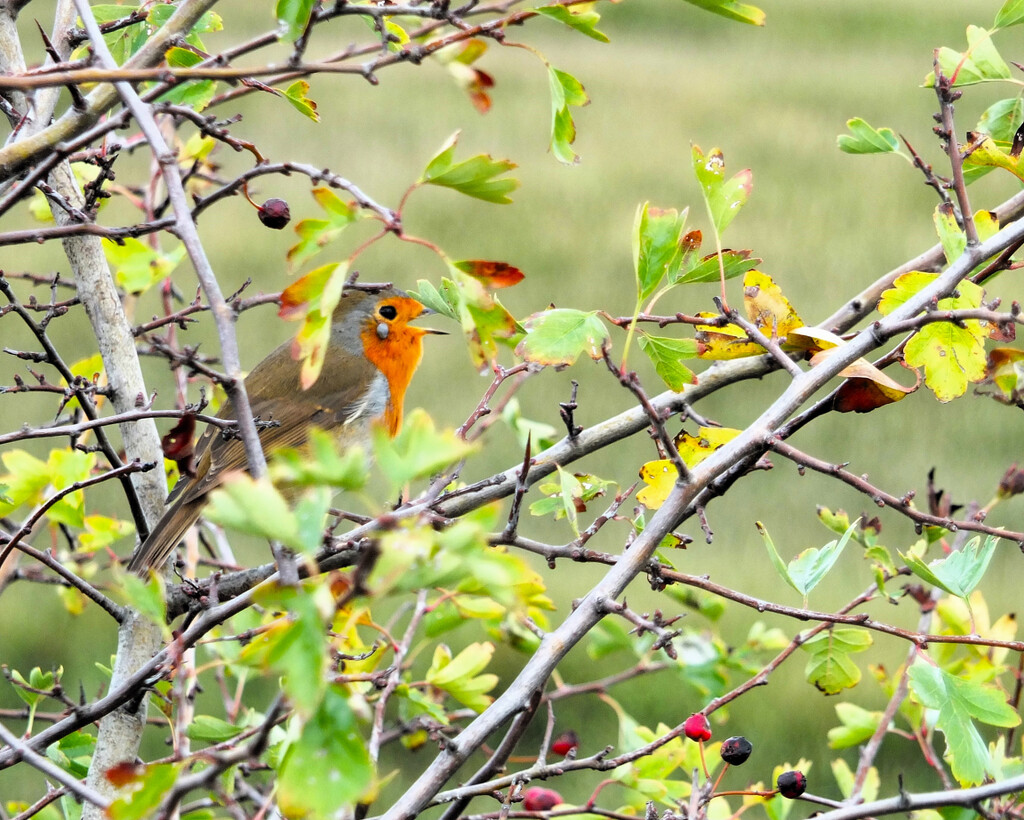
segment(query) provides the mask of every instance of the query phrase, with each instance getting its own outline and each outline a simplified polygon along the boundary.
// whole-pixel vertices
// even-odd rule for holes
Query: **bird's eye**
[[[384,305],[379,310],[379,315],[386,320],[394,320],[397,316],[397,309],[392,305]]]

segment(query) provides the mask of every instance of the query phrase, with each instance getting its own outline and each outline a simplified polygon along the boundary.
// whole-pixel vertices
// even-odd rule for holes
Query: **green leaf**
[[[533,9],[537,13],[558,21],[600,42],[608,43],[610,38],[595,28],[600,19],[600,15],[593,9],[593,3],[578,4],[571,9],[563,5],[544,6]]]
[[[476,446],[459,439],[452,430],[437,431],[431,418],[423,409],[417,408],[409,416],[398,435],[392,439],[388,431],[381,426],[375,428],[373,438],[373,450],[378,464],[395,489],[415,479],[427,478],[462,459],[476,450]]]
[[[995,16],[994,27],[999,28],[1004,28],[1024,22],[1024,0],[1006,0]]]
[[[981,538],[977,536],[969,541],[962,549],[951,552],[946,558],[934,560],[927,565],[912,551],[907,554],[899,553],[915,575],[951,594],[966,600],[984,576],[999,539],[988,535],[982,545]]]
[[[706,157],[699,146],[691,145],[692,165],[703,194],[709,215],[717,233],[721,235],[749,198],[753,184],[752,173],[749,168],[739,172],[729,179],[725,179],[725,164],[724,155],[721,149],[715,148]]]
[[[308,93],[310,86],[309,82],[305,80],[298,80],[286,88],[282,92],[291,105],[304,116],[315,122],[319,122],[320,118],[317,108],[317,103],[308,97]]]
[[[644,301],[656,291],[664,279],[678,269],[682,257],[681,240],[687,214],[686,208],[680,213],[674,209],[661,210],[645,203],[638,208],[634,222],[633,241],[634,266],[637,284],[638,301]]]
[[[869,711],[852,703],[846,702],[835,705],[835,711],[842,725],[828,730],[829,747],[833,749],[849,748],[860,745],[872,737],[883,717],[883,712]]]
[[[901,153],[899,141],[893,130],[887,127],[875,129],[860,117],[847,120],[847,126],[851,133],[839,135],[837,139],[838,146],[841,151],[852,154],[891,153]]]
[[[231,739],[241,733],[244,729],[218,718],[208,715],[201,714],[195,716],[186,728],[186,735],[191,739],[213,743],[217,743]]]
[[[558,480],[542,483],[538,489],[548,497],[532,503],[530,507],[531,514],[537,516],[553,515],[555,519],[567,518],[574,532],[579,535],[577,520],[578,513],[586,511],[586,505],[596,498],[604,495],[608,487],[615,483],[587,474],[572,474],[556,464]]]
[[[313,189],[312,194],[315,200],[325,212],[326,219],[302,219],[294,228],[301,241],[287,251],[287,258],[290,269],[295,269],[309,259],[317,254],[329,243],[339,236],[344,229],[358,218],[359,210],[355,203],[347,203],[342,200],[329,188],[323,186]]]
[[[826,695],[834,695],[845,689],[854,687],[860,680],[862,674],[850,657],[854,653],[865,651],[872,645],[871,633],[863,629],[835,627],[824,631],[807,640],[800,648],[812,655],[805,669],[807,680]]]
[[[697,384],[697,377],[692,371],[681,363],[682,359],[698,357],[698,345],[694,339],[678,339],[653,336],[642,332],[638,337],[639,346],[654,363],[656,371],[670,389],[678,392],[683,390],[687,384]]]
[[[184,763],[148,764],[142,776],[134,780],[135,788],[131,793],[115,800],[106,811],[106,816],[112,820],[145,820],[154,816],[159,805],[180,775]]]
[[[210,500],[203,514],[212,521],[230,529],[250,535],[276,540],[287,546],[297,549],[302,548],[297,519],[284,498],[268,478],[254,479],[246,473],[236,473],[228,476],[218,488],[210,493]]]
[[[315,5],[315,0],[277,0],[276,11],[277,22],[283,27],[282,38],[288,41],[294,41],[303,33]]]
[[[153,285],[172,273],[186,255],[186,248],[179,243],[176,249],[167,253],[162,252],[137,239],[129,237],[124,239],[119,243],[103,238],[103,246],[108,260],[114,269],[115,277],[118,286],[129,293],[138,294],[147,290]]]
[[[761,534],[773,565],[784,580],[805,598],[814,587],[822,580],[838,559],[860,519],[850,525],[840,539],[830,542],[821,548],[810,548],[803,551],[786,565],[776,549],[763,524],[756,522],[756,526]]]
[[[767,17],[760,8],[733,0],[686,0],[693,5],[731,20],[758,26],[763,26]]]
[[[516,354],[525,360],[552,366],[573,365],[581,354],[586,353],[594,360],[602,359],[604,346],[609,342],[609,335],[606,327],[595,311],[589,312],[571,309],[551,309],[531,315],[523,323],[526,335],[516,348]]]
[[[309,817],[315,820],[325,820],[347,813],[373,788],[374,770],[352,709],[338,687],[330,686],[316,711],[302,727],[298,738],[288,748],[280,765],[277,786],[277,802],[283,814],[290,817]]]
[[[762,263],[763,259],[751,256],[752,251],[724,249],[722,255],[722,263],[720,267],[718,253],[710,254],[698,260],[695,253],[691,257],[684,256],[678,272],[670,272],[669,279],[673,284],[686,284],[718,282],[724,267],[724,279],[734,278],[756,268]]]
[[[241,652],[239,660],[267,671],[272,671],[282,676],[282,687],[299,714],[305,717],[313,715],[320,706],[326,690],[327,657],[329,649],[324,626],[324,614],[333,611],[332,600],[328,588],[315,586],[294,588],[276,587],[261,591],[257,597],[257,602],[268,609],[287,613],[264,628]]]
[[[308,440],[302,448],[283,448],[275,450],[270,467],[270,476],[275,484],[290,487],[323,486],[346,490],[361,489],[365,484],[368,476],[369,456],[362,447],[350,445],[340,446],[337,437],[327,432],[314,428],[309,431]]]
[[[158,97],[162,101],[192,107],[196,112],[200,112],[207,107],[217,92],[217,81],[208,79],[198,79],[183,82]],[[173,68],[189,68],[203,61],[202,57],[189,49],[178,47],[173,47],[164,54],[169,66]]]
[[[167,640],[171,637],[167,621],[165,590],[163,580],[157,572],[151,572],[145,580],[132,573],[122,572],[119,567],[115,572],[121,583],[121,594],[128,605],[160,628]]]
[[[904,354],[906,362],[913,367],[922,367],[925,371],[925,382],[940,402],[946,402],[965,394],[968,384],[982,380],[985,376],[986,357],[984,344],[987,337],[987,328],[975,319],[957,324],[946,322],[933,322],[922,327],[907,343]],[[911,272],[897,277],[891,289],[883,293],[879,303],[879,311],[886,315],[935,280],[936,274],[920,272]],[[982,287],[964,280],[957,286],[957,295],[938,300],[938,311],[978,308],[984,295]]]
[[[801,552],[789,563],[788,572],[796,588],[805,596],[822,580],[835,564],[848,542],[854,530],[859,523],[858,518],[849,527],[840,539],[832,541],[821,548],[809,548]]]
[[[571,147],[576,137],[576,127],[570,111],[571,106],[580,107],[588,104],[590,100],[581,83],[574,76],[548,65],[552,110],[551,150],[557,160],[565,164],[575,164],[579,162],[579,157]]]
[[[462,704],[479,712],[484,711],[493,699],[486,694],[498,684],[498,676],[494,674],[479,674],[489,663],[493,655],[494,645],[490,643],[472,643],[453,658],[448,647],[443,644],[436,646],[431,666],[426,675],[426,679],[429,684],[448,693]]]
[[[937,710],[936,728],[943,733],[946,741],[946,755],[955,778],[963,785],[980,784],[989,775],[995,775],[987,746],[974,724],[974,719],[997,727],[1012,727],[1020,724],[1020,717],[1006,701],[1006,695],[998,688],[952,675],[924,661],[918,661],[911,666],[908,676],[911,690],[919,702],[927,708]]]
[[[282,292],[279,316],[289,320],[302,319],[302,324],[295,336],[294,345],[297,350],[297,357],[302,363],[300,374],[300,388],[306,390],[319,379],[325,358],[331,331],[331,317],[342,296],[345,282],[348,278],[349,261],[326,265],[312,271],[294,282]]]
[[[518,179],[500,177],[518,166],[509,160],[494,160],[488,155],[477,155],[457,163],[453,163],[454,151],[460,132],[456,131],[445,143],[440,151],[431,159],[418,182],[449,188],[469,196],[497,204],[506,204],[512,202],[508,194],[519,187]]]
[[[947,47],[938,48],[937,57],[940,69],[944,76],[953,80],[953,87],[959,87],[984,82],[1002,81],[1011,79],[1010,69],[992,42],[990,32],[983,28],[971,25],[967,29],[968,49],[962,53]],[[934,86],[935,78],[934,72],[930,72],[925,78],[924,85],[928,87]]]
[[[772,564],[782,579],[795,590],[801,592],[791,577],[786,564],[777,550],[767,530],[764,526],[762,522],[758,521],[755,525],[762,538]]]
[[[943,247],[947,263],[952,264],[962,255],[966,247],[966,236],[962,228],[958,225],[952,203],[942,203],[936,207],[933,218],[937,234]]]

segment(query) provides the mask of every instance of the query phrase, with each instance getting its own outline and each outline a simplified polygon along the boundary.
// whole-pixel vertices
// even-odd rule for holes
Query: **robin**
[[[244,381],[254,416],[279,422],[259,433],[264,451],[302,445],[311,426],[334,432],[343,444],[368,444],[371,425],[379,422],[394,437],[401,425],[404,395],[422,355],[422,336],[444,332],[410,325],[411,321],[431,311],[402,291],[390,287],[372,290],[346,289],[332,316],[332,324],[320,378],[307,390],[300,389],[300,363],[291,356],[291,342],[284,343],[258,364]],[[194,475],[180,479],[168,498],[168,508],[145,541],[136,549],[126,568],[139,574],[162,565],[198,518],[210,492],[222,482],[226,473],[247,467],[243,443],[237,438],[225,438],[211,425],[195,444]],[[229,401],[217,413],[221,419],[235,418]]]

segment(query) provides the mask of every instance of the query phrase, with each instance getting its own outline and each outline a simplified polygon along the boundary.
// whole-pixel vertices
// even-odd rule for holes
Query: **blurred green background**
[[[727,246],[753,249],[808,323],[816,322],[886,271],[936,243],[932,222],[935,195],[908,164],[895,157],[851,157],[836,150],[835,138],[854,115],[901,132],[942,173],[942,155],[932,131],[935,94],[921,86],[937,46],[964,48],[966,24],[991,25],[998,0],[928,0],[764,3],[769,25],[761,29],[727,22],[682,2],[636,0],[598,7],[612,44],[601,45],[545,19],[508,32],[584,82],[593,104],[575,111],[581,164],[564,168],[546,151],[550,113],[546,69],[529,51],[492,45],[478,66],[496,77],[493,111],[481,117],[439,64],[382,70],[378,88],[348,76],[316,77],[309,94],[320,103],[321,124],[311,123],[278,99],[254,94],[216,110],[217,115],[244,114],[232,133],[255,142],[266,157],[325,166],[355,182],[372,198],[392,207],[448,135],[461,127],[459,156],[484,152],[516,161],[522,186],[511,206],[489,206],[444,190],[419,190],[404,212],[406,231],[436,241],[453,258],[497,258],[522,268],[528,279],[500,297],[517,317],[556,305],[629,314],[634,306],[630,230],[638,203],[691,209],[690,225],[710,234],[690,167],[690,143],[724,149],[728,171],[753,168],[753,197],[725,235]],[[1004,469],[1021,455],[1021,414],[974,395],[944,407],[923,389],[902,404],[869,415],[823,418],[793,441],[816,456],[844,462],[895,495],[914,489],[923,504],[928,469],[958,502],[989,500]],[[903,549],[915,539],[912,526],[838,484],[797,471],[776,458],[774,471],[752,475],[707,508],[715,542],[707,545],[696,523],[683,528],[696,539],[675,566],[751,594],[797,606],[801,602],[774,574],[753,524],[763,520],[785,557],[831,539],[814,517],[818,504],[882,517],[884,544]],[[729,709],[728,721],[715,735],[745,734],[755,743],[755,758],[727,786],[770,776],[772,765],[805,757],[816,760],[810,791],[836,797],[824,733],[835,723],[834,704],[803,681],[803,659],[798,657]],[[46,589],[19,584],[0,597],[0,661],[20,670],[64,664],[69,691],[95,695],[105,678],[92,666],[115,650],[113,633],[95,612],[70,620]],[[203,215],[199,227],[226,293],[252,277],[252,291],[276,291],[289,282],[283,257],[295,234],[263,229],[250,206],[238,196]],[[433,340],[408,398],[408,407],[423,406],[440,425],[458,426],[489,383],[473,371],[457,335]],[[555,425],[571,379],[580,381],[578,423],[591,425],[632,402],[598,365],[585,361],[563,373],[545,372],[528,383],[520,396],[527,416]],[[675,723],[705,704],[676,678],[663,675],[612,691],[642,724]],[[388,239],[361,257],[364,281],[391,280],[406,288],[445,274],[440,260],[422,248]],[[785,388],[785,377],[777,374],[755,384],[741,384],[699,406],[699,411],[727,426],[743,427]],[[592,698],[559,704],[558,726],[580,730],[586,754],[617,740],[612,711]],[[628,486],[655,449],[644,435],[573,466]],[[815,608],[840,606],[871,583],[869,568],[852,549],[810,600]],[[293,331],[265,308],[245,314],[238,324],[244,363],[250,366]],[[891,738],[881,753],[883,789],[905,772],[910,788],[938,788],[914,744]],[[516,463],[522,456],[512,434],[497,424],[463,477],[471,481]],[[1008,543],[991,568],[986,588],[993,619],[1018,603],[1013,571],[1021,555]],[[295,219],[318,215],[305,178],[261,178],[251,187],[254,198],[285,197]],[[580,565],[549,570],[538,564],[562,613],[603,571]],[[4,269],[68,273],[58,245],[4,250]],[[0,402],[0,430],[53,416],[53,400],[5,395]],[[721,626],[726,642],[741,644],[755,618],[792,632],[801,625],[731,606]],[[1010,88],[969,88],[957,109],[960,134]],[[677,289],[658,305],[663,312],[709,310],[718,285]],[[207,38],[211,50],[233,40],[240,13],[255,33],[271,26],[245,2],[220,5],[230,31]],[[1016,183],[990,175],[971,189],[975,207],[992,207],[1016,190]],[[81,315],[54,326],[68,359],[89,331]],[[907,653],[904,643],[878,635],[869,660],[894,668]],[[869,606],[871,614],[913,628],[918,610],[907,602]],[[637,582],[627,598],[635,610],[678,609]],[[600,777],[583,773],[556,785],[568,800],[584,800]],[[585,681],[596,669],[578,649],[560,669],[565,681]],[[847,699],[880,710],[886,698],[869,675]],[[1024,528],[1024,502],[1016,498],[998,508],[994,524]],[[361,224],[313,264],[343,257],[371,228]],[[569,527],[528,520],[528,533],[560,543],[571,538]],[[332,26],[331,52],[364,35],[361,22]],[[150,386],[171,398],[171,383],[161,362],[148,359]],[[624,528],[611,527],[590,545],[609,553],[621,550]],[[15,320],[0,324],[5,347],[32,347]],[[213,353],[216,340],[206,320],[186,334]],[[1007,59],[1019,58],[1019,28],[996,39]],[[1006,274],[992,288],[1007,303],[1024,291]],[[245,168],[251,157],[219,152],[225,176]],[[404,780],[426,763],[427,749],[418,758],[394,757]],[[0,360],[0,383],[10,384],[23,363]],[[494,670],[511,675],[523,659],[505,652]],[[139,320],[160,310],[155,293],[136,305]],[[184,266],[175,278],[189,299],[195,287]],[[115,202],[105,220],[114,223],[134,217]],[[640,367],[648,390],[660,391],[653,369]],[[0,706],[18,705],[10,690],[0,686]],[[480,638],[471,626],[454,635],[453,642]],[[15,787],[10,773],[0,773],[0,795]],[[92,636],[97,629],[106,637],[98,656]],[[121,161],[144,170],[148,156]],[[728,293],[738,303],[741,285],[732,281]],[[4,229],[31,224],[9,216]],[[701,629],[700,617],[691,614],[685,626]],[[856,749],[842,754],[855,768]]]

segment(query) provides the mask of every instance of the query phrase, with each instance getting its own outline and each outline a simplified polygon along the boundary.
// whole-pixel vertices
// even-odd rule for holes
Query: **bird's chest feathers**
[[[344,424],[359,424],[368,430],[370,422],[380,419],[390,427],[391,421],[389,414],[392,407],[390,390],[387,378],[384,374],[378,371],[370,380],[364,394],[351,407]]]

